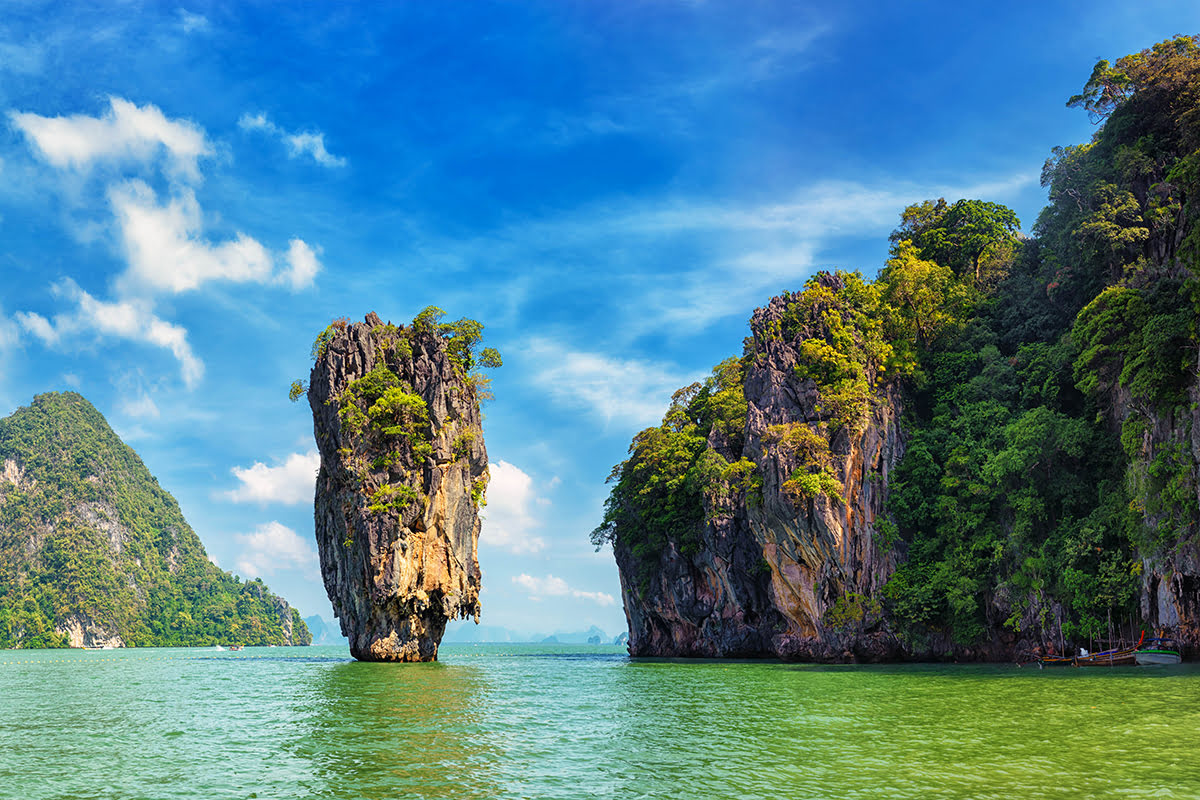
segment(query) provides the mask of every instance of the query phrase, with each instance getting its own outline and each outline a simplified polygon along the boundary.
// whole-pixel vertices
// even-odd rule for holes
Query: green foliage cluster
[[[605,543],[631,551],[639,566],[639,576],[643,592],[663,551],[671,542],[685,554],[697,553],[704,524],[704,492],[722,491],[736,482],[736,490],[751,492],[756,484],[753,463],[739,457],[732,462],[721,453],[742,454],[747,406],[743,388],[744,366],[740,359],[728,359],[715,366],[710,377],[676,392],[660,426],[645,429],[634,437],[627,460],[615,466],[608,481],[614,486],[605,504],[604,520],[589,536],[597,549]],[[710,449],[710,439],[719,446]]]
[[[823,614],[823,622],[831,628],[841,630],[862,625],[880,617],[882,611],[882,607],[878,600],[859,593],[852,592],[838,597],[834,604]]]
[[[1153,421],[1180,419],[1197,353],[1197,173],[1194,164],[1200,133],[1200,50],[1192,37],[1177,37],[1112,64],[1101,60],[1083,92],[1068,101],[1107,121],[1089,144],[1055,149],[1042,172],[1051,200],[1034,227],[1038,238],[1017,243],[1007,269],[996,282],[982,286],[964,323],[932,343],[921,361],[928,378],[916,391],[912,441],[892,483],[892,507],[909,556],[884,591],[894,619],[912,636],[941,631],[963,644],[974,643],[999,626],[1038,628],[1047,639],[1105,637],[1116,624],[1135,616],[1142,557],[1197,534],[1196,477],[1180,441],[1161,443],[1146,452]],[[936,203],[907,210],[898,239],[920,225]],[[1127,407],[1119,441],[1104,421],[1105,409]],[[1050,630],[1049,602],[1060,602],[1066,615],[1059,630]]]
[[[31,405],[0,421],[0,466],[9,460],[21,470],[18,482],[0,482],[0,647],[64,647],[66,638],[54,631],[68,616],[83,615],[117,632],[129,646],[193,646],[232,642],[247,644],[287,644],[280,603],[259,580],[245,582],[213,565],[172,497],[154,479],[136,454],[119,440],[96,409],[76,393],[55,393],[37,396]],[[307,629],[292,609],[293,638],[298,643],[307,641]]]

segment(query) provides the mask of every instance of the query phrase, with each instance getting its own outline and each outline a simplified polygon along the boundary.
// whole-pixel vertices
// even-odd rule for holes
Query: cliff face
[[[315,499],[316,532],[325,586],[353,655],[363,661],[434,661],[447,622],[458,617],[478,617],[480,578],[476,547],[480,528],[478,509],[488,477],[477,390],[462,363],[455,363],[452,345],[434,323],[418,321],[408,328],[386,325],[372,312],[362,324],[335,323],[319,338],[308,393],[321,460]]]
[[[100,413],[80,395],[70,392],[41,395],[0,422],[0,647],[109,646],[197,646],[221,643],[297,645],[310,643],[306,627],[286,601],[270,593],[260,581],[243,582],[213,565],[171,495],[162,489],[137,455],[116,436]]]
[[[1176,408],[1175,413],[1155,413],[1141,438],[1132,472],[1143,485],[1154,480],[1155,465],[1166,464],[1168,477],[1174,472],[1177,489],[1188,496],[1172,507],[1147,509],[1146,525],[1152,529],[1165,529],[1171,532],[1166,540],[1142,553],[1142,573],[1141,614],[1151,628],[1175,639],[1194,652],[1200,651],[1200,380],[1199,376],[1188,389],[1188,406]],[[1126,422],[1133,413],[1128,402],[1118,402]],[[1162,492],[1162,487],[1150,485],[1148,490]]]
[[[730,437],[715,427],[708,436],[708,448],[732,463],[741,457],[758,480],[738,489],[727,480],[703,493],[705,511],[697,545],[685,547],[670,541],[650,569],[619,534],[614,540],[630,634],[629,649],[634,656],[777,656],[815,660],[880,659],[896,654],[897,641],[876,629],[880,620],[879,605],[871,599],[894,571],[898,552],[881,535],[889,474],[903,454],[899,393],[885,382],[872,390],[860,417],[849,425],[839,424],[812,378],[798,376],[800,341],[826,332],[803,328],[787,333],[784,317],[793,298],[784,296],[757,310],[751,321],[756,353],[746,360],[744,382],[746,413],[742,435]],[[841,288],[838,277],[821,276],[827,288]],[[874,386],[878,376],[871,370],[865,379]],[[808,485],[821,476],[820,490]]]

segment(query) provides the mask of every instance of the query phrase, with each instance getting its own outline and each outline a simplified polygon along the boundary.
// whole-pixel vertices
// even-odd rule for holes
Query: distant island
[[[211,564],[198,537],[184,519],[175,499],[158,484],[136,453],[119,439],[99,412],[77,392],[44,393],[0,422],[0,648],[131,646],[198,646],[233,643],[245,645],[306,645],[312,638],[300,614],[259,580],[243,581]]]
[[[1115,62],[1099,61],[1080,94],[1068,100],[1101,124],[1090,143],[1056,148],[1041,170],[1050,201],[1025,237],[1012,210],[980,199],[928,200],[903,209],[887,263],[873,281],[856,272],[819,272],[799,292],[785,292],[754,312],[742,353],[717,365],[708,380],[678,390],[661,423],[634,436],[592,540],[615,549],[634,656],[771,656],[826,661],[925,659],[1012,660],[1136,639],[1145,628],[1200,646],[1200,372],[1197,325],[1200,314],[1200,41],[1181,35]]]

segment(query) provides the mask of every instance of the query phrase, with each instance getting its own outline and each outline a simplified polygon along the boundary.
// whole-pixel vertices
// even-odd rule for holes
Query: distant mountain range
[[[327,622],[319,614],[303,618],[312,636],[312,645],[348,645],[348,639],[341,634],[337,621]]]
[[[524,643],[599,644],[622,644],[628,637],[624,632],[616,637],[610,636],[595,625],[584,631],[566,631],[522,633],[500,626],[476,625],[469,620],[452,622],[448,625],[442,643]]]
[[[501,626],[485,625],[476,625],[470,620],[458,620],[448,625],[442,642],[451,644],[460,643],[547,643],[576,644],[624,644],[629,636],[624,632],[612,638],[595,625],[584,631],[557,631],[553,633],[521,633]],[[348,642],[341,634],[336,620],[330,623],[318,615],[303,618],[313,636],[312,645],[343,645]]]
[[[309,644],[310,635],[298,612],[258,580],[244,582],[211,563],[198,537],[185,520],[175,499],[162,488],[135,452],[120,440],[97,409],[77,393],[45,393],[0,422],[0,648],[82,646],[203,646],[216,644],[275,645]]]

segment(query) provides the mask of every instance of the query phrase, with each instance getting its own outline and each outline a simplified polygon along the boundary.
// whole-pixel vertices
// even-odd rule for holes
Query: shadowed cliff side
[[[488,478],[479,402],[487,381],[473,371],[476,366],[499,366],[499,356],[491,349],[474,354],[483,327],[470,319],[440,325],[441,310],[430,307],[407,328],[386,324],[373,312],[361,323],[335,322],[316,340],[308,393],[321,460],[315,496],[315,526],[325,586],[355,659],[379,661],[434,661],[447,621],[460,617],[479,617],[480,576],[477,552],[479,512]]]

